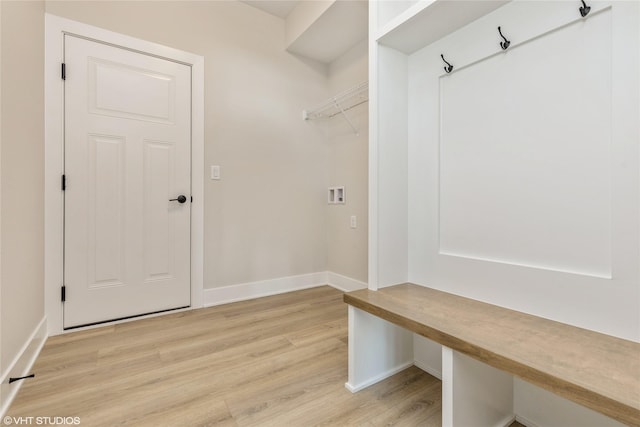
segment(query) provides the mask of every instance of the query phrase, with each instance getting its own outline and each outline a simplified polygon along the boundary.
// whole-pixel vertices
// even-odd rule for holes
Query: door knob
[[[187,199],[186,196],[182,195],[181,195],[174,199],[169,199],[169,201],[177,201],[182,204],[183,203],[185,203]]]

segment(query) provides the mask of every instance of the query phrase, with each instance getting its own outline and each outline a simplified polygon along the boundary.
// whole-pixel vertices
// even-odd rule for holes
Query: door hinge
[[[61,65],[61,76],[62,80],[66,80],[66,65],[67,64],[63,63]]]
[[[61,187],[62,191],[65,191],[66,189],[66,176],[64,173],[61,177]]]
[[[66,286],[63,285],[61,288],[61,301],[64,302],[66,301]]]

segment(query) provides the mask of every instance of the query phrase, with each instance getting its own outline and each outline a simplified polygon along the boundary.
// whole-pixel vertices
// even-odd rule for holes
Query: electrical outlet
[[[357,219],[356,215],[352,215],[350,218],[350,227],[353,229],[357,228]]]

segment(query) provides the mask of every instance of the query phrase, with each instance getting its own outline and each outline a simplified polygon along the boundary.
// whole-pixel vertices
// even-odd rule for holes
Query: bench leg
[[[443,346],[442,351],[442,383],[443,402],[442,423],[443,427],[506,427],[516,418],[513,411],[513,379],[511,375]]]
[[[414,360],[413,355],[413,334],[409,331],[368,313],[349,305],[349,342],[348,346],[349,358],[348,381],[345,385],[350,391],[355,392],[374,384],[412,365]]]

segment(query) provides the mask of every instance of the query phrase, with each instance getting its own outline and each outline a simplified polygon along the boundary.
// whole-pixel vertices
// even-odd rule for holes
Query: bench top
[[[629,425],[640,426],[640,343],[622,339],[425,287],[408,283],[384,288],[377,291],[365,289],[344,294],[344,302],[405,328],[446,346],[601,413]]]

